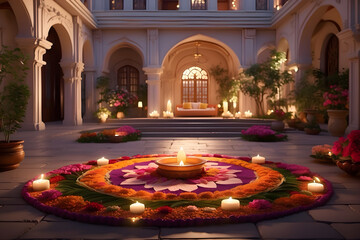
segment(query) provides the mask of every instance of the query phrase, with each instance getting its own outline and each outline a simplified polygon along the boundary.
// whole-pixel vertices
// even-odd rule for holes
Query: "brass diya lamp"
[[[157,171],[161,176],[169,178],[177,178],[184,179],[193,178],[200,175],[207,160],[200,158],[191,156],[187,157],[181,148],[177,156],[178,157],[166,157],[157,159],[155,162],[158,166]]]

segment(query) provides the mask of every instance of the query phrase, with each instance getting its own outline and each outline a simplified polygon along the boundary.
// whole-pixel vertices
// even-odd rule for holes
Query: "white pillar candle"
[[[103,157],[97,160],[97,165],[99,165],[100,166],[109,164],[109,160]]]
[[[40,179],[38,179],[34,181],[33,182],[32,187],[33,185],[33,190],[36,191],[41,191],[46,190],[50,188],[50,181],[46,179],[43,179],[44,175],[45,174],[41,174],[41,175]]]
[[[131,213],[140,214],[144,212],[145,210],[145,205],[141,203],[137,202],[130,205],[130,211]]]
[[[320,183],[316,183],[314,179],[314,182],[310,183],[308,183],[308,191],[312,192],[319,193],[324,191],[324,185]]]
[[[261,163],[265,163],[265,157],[263,157],[258,154],[257,156],[253,157],[252,158],[252,163],[260,164]]]
[[[139,101],[138,104],[138,108],[143,108],[143,104],[142,101]]]
[[[172,111],[172,107],[171,102],[172,101],[168,100],[167,105],[167,111],[170,112]]]
[[[240,209],[240,201],[236,199],[232,199],[232,197],[228,198],[230,199],[225,199],[221,201],[221,208],[224,210],[232,211]]]
[[[227,101],[223,101],[223,111],[225,114],[228,110],[228,102]]]
[[[184,165],[186,162],[186,154],[183,149],[183,147],[180,147],[180,149],[177,154],[177,161],[180,165],[181,160],[182,161]]]

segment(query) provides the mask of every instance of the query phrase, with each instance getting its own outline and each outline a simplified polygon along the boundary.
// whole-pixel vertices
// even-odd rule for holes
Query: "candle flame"
[[[320,182],[320,179],[318,177],[314,177],[314,182]]]
[[[179,166],[184,166],[184,164],[182,160],[181,160],[179,164]]]
[[[258,157],[260,157],[259,153],[257,156]]]
[[[44,174],[41,174],[40,179],[43,179],[44,178]]]
[[[232,200],[232,197],[229,197],[229,200]]]
[[[135,222],[139,219],[135,217],[134,217],[130,219],[133,221],[131,222]]]
[[[332,152],[328,152],[328,155],[331,157],[332,156]]]

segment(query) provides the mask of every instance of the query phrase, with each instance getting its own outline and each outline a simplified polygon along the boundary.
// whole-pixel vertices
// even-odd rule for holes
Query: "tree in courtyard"
[[[292,75],[286,71],[281,71],[280,66],[285,60],[285,53],[273,50],[269,59],[263,63],[255,64],[251,66],[243,72],[239,74],[239,87],[242,92],[246,95],[250,96],[255,100],[257,109],[257,115],[264,115],[264,102],[265,96],[269,99],[275,97],[279,90],[282,86],[289,83],[293,81]]]

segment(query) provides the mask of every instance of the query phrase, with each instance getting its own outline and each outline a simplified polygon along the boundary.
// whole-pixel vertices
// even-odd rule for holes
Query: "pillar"
[[[133,9],[133,1],[131,1],[127,0],[128,1],[124,0],[126,1],[123,1],[124,6],[123,10],[128,11],[134,10]]]
[[[63,70],[64,76],[64,117],[63,124],[66,125],[76,126],[82,124],[81,107],[81,74],[85,64],[78,62],[69,63],[65,62],[60,63]]]
[[[348,127],[346,131],[348,133],[353,130],[359,130],[360,128],[360,82],[360,55],[359,57],[360,49],[359,40],[356,39],[356,32],[349,28],[342,31],[337,34],[338,39],[339,38],[340,55],[339,59],[346,59],[349,70],[349,123]],[[342,67],[347,64],[341,63]]]
[[[84,70],[85,80],[85,93],[86,91],[85,98],[85,108],[86,106],[84,118],[86,120],[90,120],[94,119],[94,115],[93,114],[96,110],[97,103],[96,98],[96,70],[94,69],[86,69]],[[84,81],[84,79],[81,80]]]
[[[24,121],[22,125],[22,129],[27,130],[45,130],[45,125],[42,119],[42,67],[47,63],[43,61],[43,56],[46,52],[46,50],[51,49],[52,43],[43,39],[25,38],[17,38],[16,40],[19,46],[29,58],[28,64],[29,68],[27,76],[25,80],[29,88],[31,94],[29,100]]]
[[[179,0],[179,10],[182,11],[190,11],[191,9],[191,7],[190,0]]]
[[[208,7],[207,5],[208,9],[208,10],[213,11],[217,11],[218,6],[217,5],[217,0],[208,0]]]
[[[160,88],[161,84],[160,83],[160,77],[162,72],[162,68],[143,68],[144,71],[147,76],[147,78],[146,82],[148,86],[148,114],[156,110],[160,115],[161,113],[161,100],[160,93],[161,95]]]

